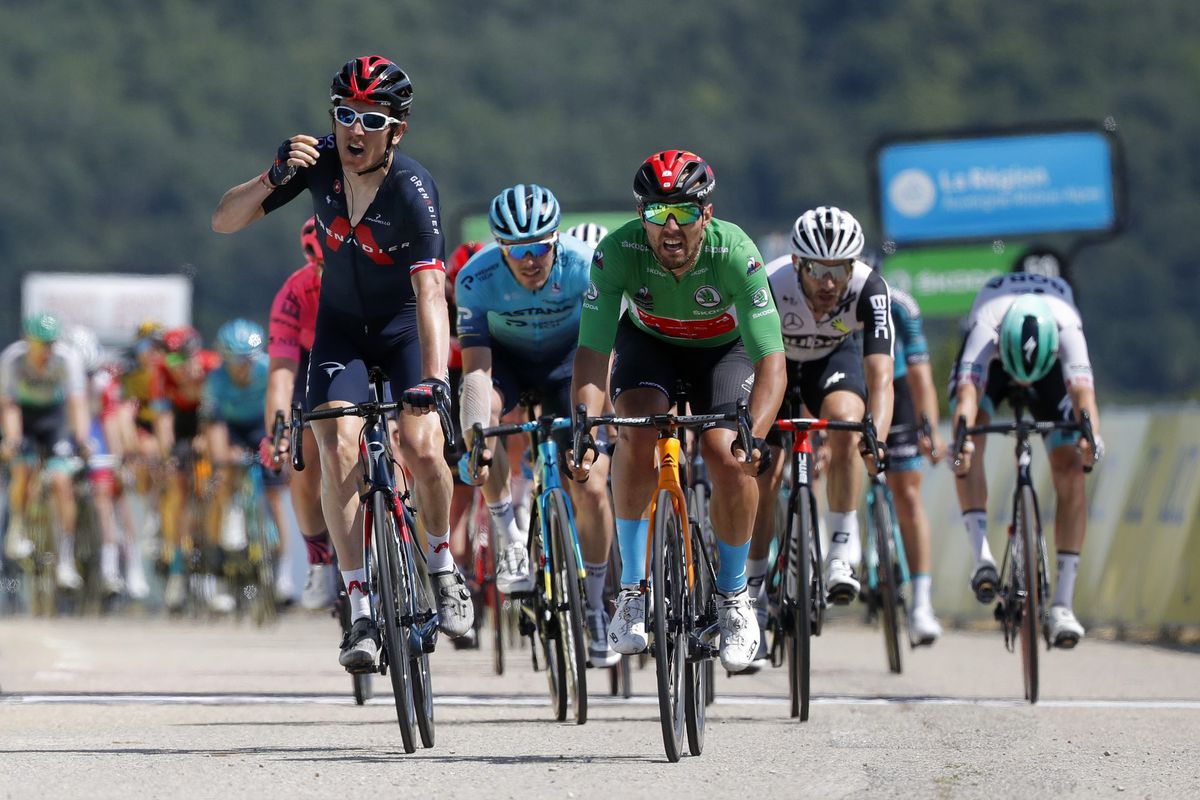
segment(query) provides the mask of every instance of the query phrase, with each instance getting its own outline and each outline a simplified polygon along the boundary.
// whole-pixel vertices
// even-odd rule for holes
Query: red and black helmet
[[[667,150],[652,155],[641,165],[634,179],[634,193],[640,205],[655,202],[710,202],[712,193],[715,188],[715,176],[710,166],[696,154],[683,150]]]
[[[194,327],[184,325],[167,331],[163,337],[164,347],[168,353],[178,353],[191,356],[200,350],[202,343],[201,335]]]
[[[451,254],[448,261],[446,279],[452,285],[457,275],[473,255],[483,249],[484,245],[478,242],[470,241],[459,245]]]
[[[331,87],[331,99],[335,105],[348,101],[359,101],[388,107],[394,116],[402,118],[404,113],[408,111],[413,99],[413,89],[409,76],[393,62],[381,56],[365,56],[348,61],[334,77]]]
[[[303,224],[300,238],[303,252],[308,261],[314,263],[322,263],[324,259],[315,217],[311,217]]]

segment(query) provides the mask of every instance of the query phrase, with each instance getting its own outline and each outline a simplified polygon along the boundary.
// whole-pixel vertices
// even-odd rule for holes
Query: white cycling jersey
[[[1030,273],[1010,273],[995,277],[987,282],[977,295],[967,321],[967,331],[962,351],[955,372],[954,387],[970,383],[981,387],[985,384],[990,363],[999,356],[998,345],[1000,327],[1005,314],[1020,295],[1037,293],[1045,300],[1053,315],[1059,331],[1059,360],[1066,385],[1093,386],[1093,374],[1079,312],[1075,304],[1070,286],[1063,279]]]
[[[855,261],[850,279],[837,305],[831,313],[818,320],[805,299],[799,276],[790,256],[783,256],[770,262],[766,267],[771,288],[779,314],[787,359],[798,362],[811,362],[827,356],[848,336],[859,330],[863,331],[863,355],[885,354],[893,358],[895,337],[890,306],[890,292],[884,279],[863,262]]]

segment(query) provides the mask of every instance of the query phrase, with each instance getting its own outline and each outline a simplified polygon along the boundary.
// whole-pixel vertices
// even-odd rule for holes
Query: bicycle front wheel
[[[871,488],[871,525],[873,530],[868,538],[871,546],[875,549],[876,565],[876,596],[882,621],[886,654],[890,671],[898,675],[902,672],[900,640],[899,609],[902,603],[897,582],[898,573],[896,566],[894,532],[894,513],[885,488],[879,481],[873,481]]]
[[[665,750],[669,761],[676,762],[681,758],[685,724],[684,668],[687,660],[687,641],[683,617],[684,611],[685,571],[682,540],[683,532],[679,517],[675,509],[671,492],[662,489],[658,495],[653,522],[652,584],[651,588],[655,662],[661,725]]]
[[[378,492],[374,497],[372,512],[374,566],[378,579],[377,617],[382,643],[381,664],[389,671],[404,751],[411,754],[416,751],[416,711],[412,685],[411,658],[408,635],[401,621],[410,614],[402,584],[397,581],[402,571],[395,542],[396,531],[394,518],[383,494]]]
[[[709,657],[698,660],[687,658],[685,672],[686,722],[689,751],[694,757],[702,754],[705,738],[707,706],[712,702],[712,680],[714,672],[713,660]],[[684,611],[684,618],[689,622],[685,631],[685,642],[690,651],[694,631],[703,631],[716,621],[713,578],[708,569],[708,560],[701,555],[693,559],[695,578],[692,592],[685,594],[687,600]],[[706,547],[700,525],[693,521],[692,552],[697,555]],[[683,572],[686,577],[686,564]]]
[[[784,576],[783,611],[785,622],[782,628],[787,638],[787,656],[789,673],[790,715],[806,722],[809,717],[810,693],[812,617],[812,542],[814,535],[807,486],[801,486],[796,498],[795,505],[789,518],[789,526],[786,544],[786,568]]]
[[[707,483],[697,482],[690,493],[691,507],[691,518],[698,532],[693,547],[703,547],[711,560],[716,552],[716,542],[709,514],[710,500],[710,489]],[[715,698],[715,662],[711,659],[705,659],[702,665],[704,673],[702,678],[704,706],[712,705]],[[707,574],[703,574],[703,560],[696,558],[697,581],[704,580],[708,582],[702,596],[708,598],[712,593],[712,582]],[[695,608],[696,613],[704,613],[703,606]]]
[[[558,636],[556,645],[568,696],[569,709],[576,724],[583,725],[587,719],[587,699],[586,676],[587,663],[586,634],[580,576],[581,568],[577,554],[574,528],[570,520],[565,492],[557,489],[550,494],[548,523],[552,564],[552,606],[557,619]]]
[[[1022,618],[1019,629],[1026,699],[1032,704],[1038,701],[1039,681],[1038,646],[1040,615],[1040,594],[1038,542],[1040,535],[1040,525],[1036,512],[1036,505],[1031,486],[1020,488],[1017,505],[1015,538],[1020,544],[1020,550],[1013,562],[1017,568],[1016,578]]]

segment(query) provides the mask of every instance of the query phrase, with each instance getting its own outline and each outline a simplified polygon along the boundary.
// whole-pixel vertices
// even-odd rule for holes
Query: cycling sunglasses
[[[383,130],[391,123],[399,124],[401,121],[386,114],[374,111],[360,112],[346,106],[336,106],[330,111],[337,122],[348,128],[353,126],[356,121],[361,121],[364,130],[374,132]]]
[[[682,203],[678,204],[658,203],[651,203],[642,207],[642,217],[646,221],[659,226],[665,226],[672,215],[680,227],[692,224],[701,218],[703,211],[702,207],[697,203]]]
[[[551,252],[557,240],[557,234],[553,234],[550,238],[538,241],[520,244],[500,245],[504,254],[515,261],[519,261],[529,257],[536,259],[540,258]]]
[[[853,265],[853,260],[844,260],[826,264],[815,260],[801,258],[800,262],[802,267],[808,275],[816,279],[821,280],[828,278],[838,281],[844,279],[849,275]]]

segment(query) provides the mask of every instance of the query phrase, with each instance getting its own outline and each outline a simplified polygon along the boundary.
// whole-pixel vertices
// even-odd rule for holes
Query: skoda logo
[[[704,285],[695,291],[694,298],[696,303],[705,308],[712,308],[718,306],[722,301],[722,296],[716,288],[710,285]]]

